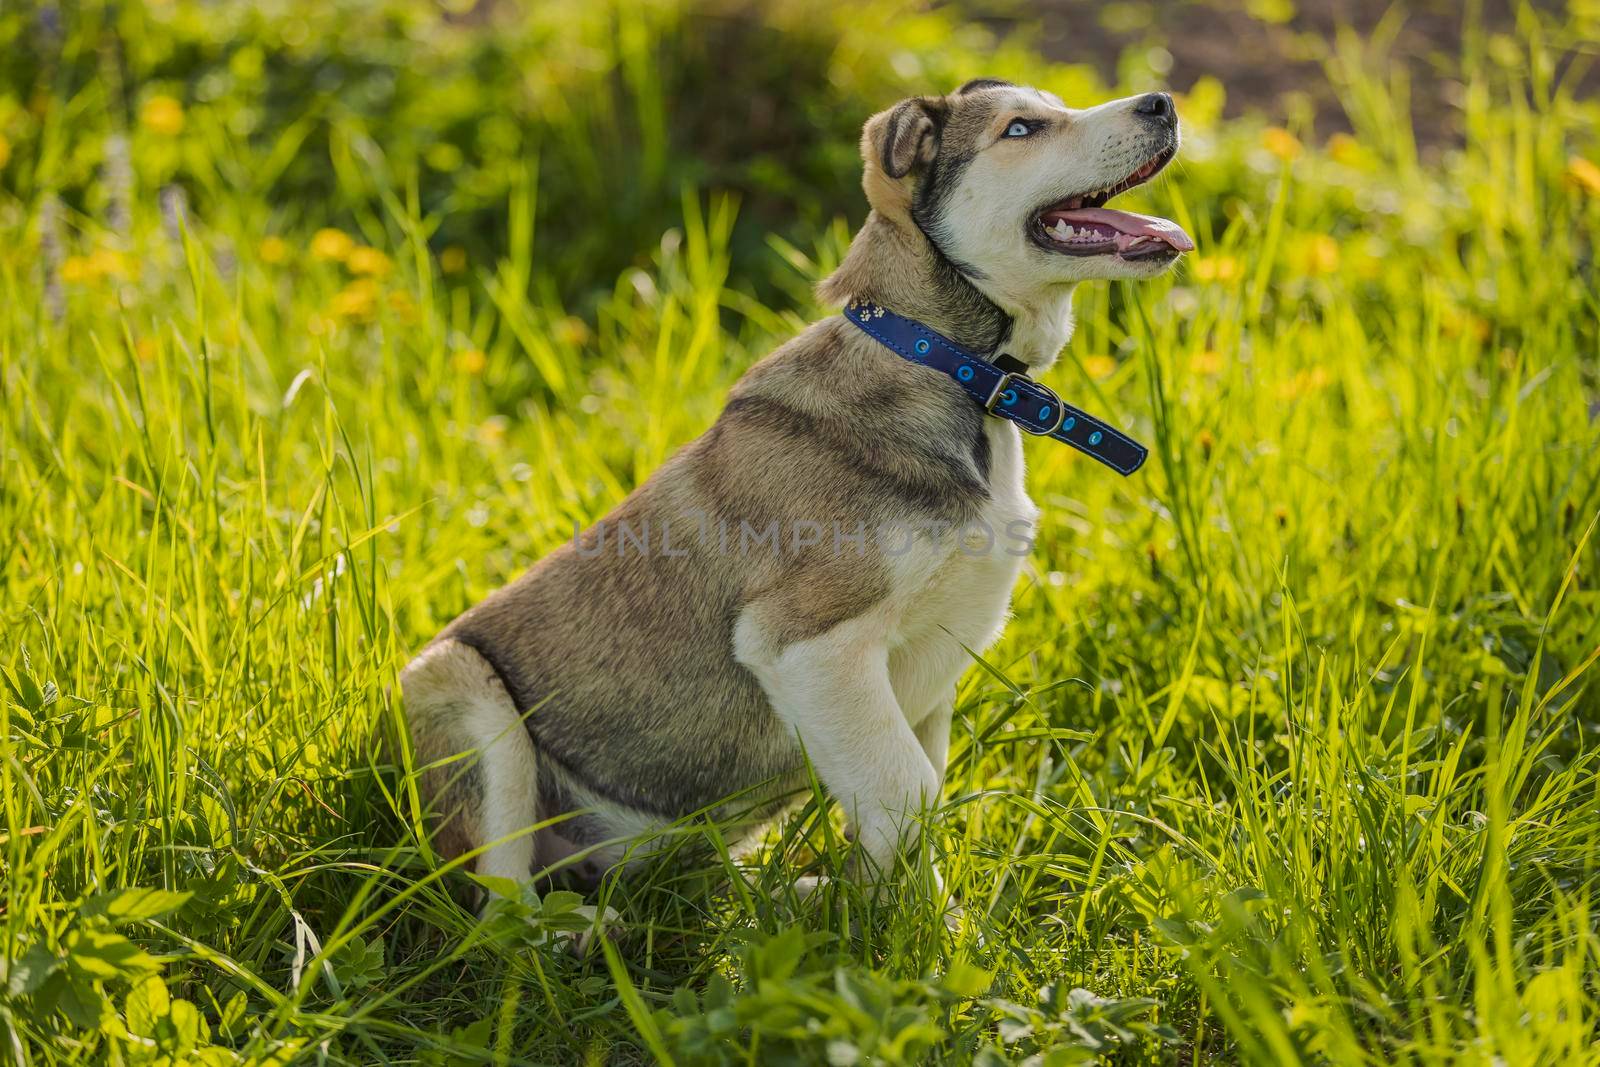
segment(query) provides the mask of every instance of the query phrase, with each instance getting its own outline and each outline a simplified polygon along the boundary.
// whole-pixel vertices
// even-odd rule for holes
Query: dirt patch
[[[1093,64],[1107,79],[1116,79],[1119,69],[1152,70],[1170,86],[1183,91],[1205,74],[1217,78],[1227,89],[1227,113],[1257,112],[1282,120],[1308,115],[1319,137],[1349,125],[1324,65],[1340,26],[1348,26],[1369,40],[1395,4],[1392,0],[1327,0],[1311,3],[1276,0],[1130,0],[1088,4],[1073,0],[1034,0],[1021,10],[1006,4],[974,4],[998,28],[1030,23],[1042,26],[1036,47],[1052,60]],[[1436,147],[1458,136],[1459,67],[1469,5],[1452,0],[1418,0],[1406,7],[1390,53],[1392,63],[1403,64],[1410,82],[1412,116],[1419,144]],[[1479,21],[1491,34],[1515,29],[1515,5],[1507,0],[1483,0]],[[1600,72],[1591,70],[1583,81],[1590,91],[1600,86]],[[1553,12],[1563,5],[1547,1],[1533,6]]]

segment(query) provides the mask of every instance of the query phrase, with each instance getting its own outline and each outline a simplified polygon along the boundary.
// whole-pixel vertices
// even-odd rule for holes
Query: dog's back
[[[535,801],[539,820],[582,810],[547,833],[541,853],[560,852],[658,827],[747,791],[718,815],[749,807],[756,816],[798,785],[804,757],[792,731],[776,717],[756,677],[734,658],[733,631],[740,609],[757,597],[783,591],[789,639],[804,639],[886,597],[890,576],[866,542],[878,528],[932,521],[960,525],[983,496],[987,446],[980,419],[901,363],[882,360],[840,319],[809,328],[745,375],[715,426],[675,456],[603,520],[452,622],[402,678],[420,763],[498,743],[513,717],[534,744],[518,761],[537,782]],[[499,707],[498,730],[460,728],[459,713],[439,714],[426,698],[429,674],[458,675],[474,660],[493,681],[481,702]],[[485,841],[479,828],[502,803],[483,776],[452,764],[434,776],[433,794],[455,777],[447,805],[467,840]],[[891,407],[860,403],[868,395],[898,397]],[[953,439],[969,443],[953,453],[928,443]],[[462,842],[445,830],[441,851],[459,851]],[[602,850],[591,869],[614,860],[618,850]]]

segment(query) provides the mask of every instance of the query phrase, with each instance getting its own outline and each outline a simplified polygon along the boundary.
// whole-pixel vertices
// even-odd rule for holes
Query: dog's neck
[[[989,295],[944,256],[920,228],[906,220],[892,220],[874,210],[854,239],[842,264],[818,289],[823,300],[841,304],[853,299],[867,299],[920,322],[974,352],[994,358],[1003,353],[1023,362],[1033,374],[1052,365],[1072,334],[1071,286],[1060,286],[1027,300],[1008,299],[1004,294]]]

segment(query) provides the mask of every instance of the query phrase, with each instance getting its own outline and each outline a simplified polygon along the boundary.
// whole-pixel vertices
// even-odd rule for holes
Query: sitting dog
[[[982,78],[945,96],[908,99],[868,120],[861,141],[869,216],[820,294],[845,312],[815,323],[749,370],[734,387],[720,417],[597,524],[448,625],[400,676],[422,789],[441,821],[433,843],[447,857],[479,849],[478,872],[522,881],[557,866],[586,884],[633,855],[628,843],[692,814],[770,813],[807,782],[806,760],[846,815],[858,857],[887,872],[942,785],[957,678],[1001,632],[1038,511],[1025,493],[1021,429],[1069,444],[1127,475],[1143,460],[1142,448],[1029,377],[1050,367],[1072,332],[1072,291],[1081,280],[1155,277],[1193,244],[1174,223],[1102,207],[1108,198],[1149,179],[1177,153],[1180,132],[1171,97],[1158,92],[1075,111],[1047,92]],[[575,813],[531,834],[530,826]]]

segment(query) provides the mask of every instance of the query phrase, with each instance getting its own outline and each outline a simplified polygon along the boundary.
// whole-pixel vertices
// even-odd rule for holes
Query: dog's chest
[[[1021,440],[1015,426],[995,420],[986,427],[990,440],[989,495],[973,522],[908,555],[899,577],[905,584],[896,590],[902,605],[894,631],[889,635],[891,680],[906,716],[915,724],[950,697],[953,685],[972,661],[967,649],[980,653],[998,637],[1008,616],[1011,593],[1031,546],[1038,510],[1026,494]]]

